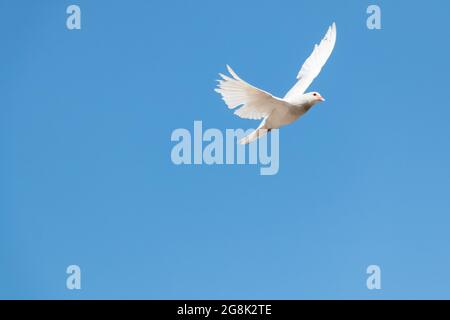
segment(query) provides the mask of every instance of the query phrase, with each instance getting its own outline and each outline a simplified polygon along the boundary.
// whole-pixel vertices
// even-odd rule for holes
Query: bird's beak
[[[319,98],[319,100],[323,102],[326,101],[325,98],[324,99],[321,95]]]

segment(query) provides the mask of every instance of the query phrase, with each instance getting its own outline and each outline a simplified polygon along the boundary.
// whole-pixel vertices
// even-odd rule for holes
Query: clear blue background
[[[366,29],[366,8],[373,1],[136,1],[0,1],[0,153],[0,298],[450,298],[450,193],[450,111],[448,101],[450,38],[448,1],[375,1],[382,9],[382,31]],[[258,123],[233,116],[213,90],[218,72],[224,72],[227,62],[246,80],[281,97],[293,84],[300,66],[334,20],[338,26],[338,40],[333,56],[311,88],[319,91],[328,99],[294,125],[281,129],[280,171],[275,177],[260,176],[258,166],[173,166],[170,157],[172,131],[177,128],[192,129],[194,120],[202,120],[205,128],[251,128]],[[82,9],[82,31],[69,31],[66,27],[66,6],[75,3]],[[76,264],[82,268],[82,291],[66,290],[66,266]],[[373,263],[382,268],[382,291],[366,290],[366,268]]]

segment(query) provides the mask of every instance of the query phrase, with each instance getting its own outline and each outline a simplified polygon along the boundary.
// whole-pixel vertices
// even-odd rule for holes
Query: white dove
[[[316,44],[312,53],[305,62],[299,72],[297,77],[298,81],[282,99],[274,96],[267,92],[253,86],[243,80],[227,65],[227,69],[233,78],[220,74],[223,80],[218,80],[218,87],[214,90],[222,95],[222,97],[229,109],[240,108],[233,112],[241,118],[258,120],[263,119],[261,123],[257,129],[247,136],[240,140],[241,145],[250,143],[274,129],[287,125],[295,121],[307,112],[312,107],[316,104],[325,100],[318,92],[304,93],[318,75],[333,51],[336,41],[336,24],[334,23],[329,28],[325,36],[322,40],[319,45]]]

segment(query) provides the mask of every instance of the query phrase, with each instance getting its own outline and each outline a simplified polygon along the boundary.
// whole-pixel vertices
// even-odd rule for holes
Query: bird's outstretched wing
[[[330,56],[334,48],[336,41],[336,25],[334,22],[329,28],[325,36],[322,40],[318,45],[316,44],[312,53],[304,63],[302,67],[297,76],[298,81],[290,90],[286,95],[284,99],[288,101],[294,96],[303,95],[307,89],[318,75]]]
[[[223,80],[218,80],[218,87],[214,90],[219,93],[220,93],[228,108],[233,109],[243,106],[234,112],[234,113],[241,118],[257,120],[269,116],[275,108],[285,108],[288,104],[284,101],[272,95],[249,84],[243,80],[227,65],[227,69],[233,78],[220,74]]]

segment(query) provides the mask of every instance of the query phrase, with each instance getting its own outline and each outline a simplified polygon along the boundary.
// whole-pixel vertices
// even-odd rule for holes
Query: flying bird
[[[218,85],[215,91],[222,95],[222,97],[229,109],[234,109],[239,108],[233,113],[242,118],[257,120],[263,119],[261,123],[257,129],[247,136],[240,140],[240,144],[248,144],[256,140],[271,131],[292,123],[298,119],[308,111],[316,104],[326,100],[317,92],[313,92],[305,93],[307,89],[319,74],[333,51],[336,41],[336,24],[334,23],[329,28],[325,36],[321,41],[320,44],[316,44],[313,51],[301,68],[297,76],[297,82],[287,93],[283,98],[276,97],[268,92],[259,89],[244,81],[227,64],[227,68],[232,77],[220,74],[222,79],[218,81]]]

